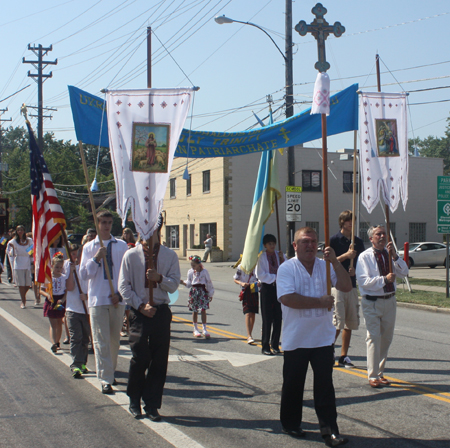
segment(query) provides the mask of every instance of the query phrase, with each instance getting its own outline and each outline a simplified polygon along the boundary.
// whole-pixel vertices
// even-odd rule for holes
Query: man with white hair
[[[367,332],[366,342],[367,346],[367,370],[369,385],[374,388],[378,388],[382,386],[387,386],[391,383],[384,376],[384,370],[389,348],[393,338],[396,315],[395,281],[397,276],[401,278],[408,276],[408,268],[405,262],[396,252],[392,242],[387,243],[387,234],[385,228],[381,225],[368,228],[368,234],[372,247],[363,252],[359,257],[356,269],[356,275],[362,299],[362,309],[366,324]],[[390,272],[390,257],[392,261],[392,272]]]

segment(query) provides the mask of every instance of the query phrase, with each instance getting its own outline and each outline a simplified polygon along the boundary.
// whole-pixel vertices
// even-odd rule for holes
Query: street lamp
[[[270,39],[284,59],[285,63],[285,88],[286,118],[292,117],[294,113],[293,100],[293,65],[292,42],[292,0],[286,0],[285,23],[285,55],[280,49],[269,33],[259,26],[253,23],[240,21],[229,18],[225,16],[216,16],[214,20],[219,24],[239,23],[255,27],[264,32]],[[287,147],[287,186],[295,186],[295,159],[294,146]],[[294,250],[291,242],[293,242],[295,230],[295,222],[286,222],[286,252],[290,258],[294,256]]]
[[[279,52],[287,64],[287,58],[283,53],[269,33],[268,33],[261,27],[251,22],[245,22],[236,20],[229,18],[224,15],[221,16],[217,16],[214,18],[215,22],[221,25],[221,24],[240,23],[245,25],[249,25],[257,28],[262,31],[268,36]]]

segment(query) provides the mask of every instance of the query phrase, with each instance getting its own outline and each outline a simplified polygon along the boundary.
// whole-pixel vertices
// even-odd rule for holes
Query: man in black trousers
[[[175,252],[168,248],[159,244],[162,221],[161,216],[155,245],[151,248],[151,240],[140,240],[141,244],[127,251],[123,258],[119,279],[119,292],[124,299],[131,307],[129,320],[130,324],[130,335],[129,340],[132,356],[130,363],[127,393],[130,399],[130,412],[136,418],[140,418],[142,414],[141,407],[141,398],[145,405],[144,410],[147,416],[153,421],[160,421],[161,417],[158,411],[161,407],[163,391],[166,378],[170,340],[170,329],[172,314],[169,305],[170,300],[168,294],[177,291],[181,276],[178,258]],[[149,283],[153,283],[153,288],[154,306],[149,305]],[[153,269],[149,268],[151,256],[153,260]]]

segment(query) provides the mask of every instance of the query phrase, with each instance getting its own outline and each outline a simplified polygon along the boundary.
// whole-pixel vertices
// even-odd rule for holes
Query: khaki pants
[[[104,384],[113,384],[114,380],[114,374],[117,364],[118,354],[120,346],[120,333],[122,326],[125,306],[121,305],[115,307],[112,305],[104,305],[102,306],[90,307],[91,325],[93,342],[95,353],[97,378]]]
[[[366,345],[367,343],[367,373],[369,379],[376,379],[383,375],[389,348],[393,338],[396,315],[396,300],[395,296],[388,299],[378,299],[374,301],[367,300],[363,295],[362,302],[362,310],[366,324],[367,330]]]

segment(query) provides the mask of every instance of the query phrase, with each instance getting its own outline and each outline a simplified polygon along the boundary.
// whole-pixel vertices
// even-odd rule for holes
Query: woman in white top
[[[7,252],[13,262],[13,274],[16,284],[19,288],[19,292],[21,297],[21,307],[23,310],[26,306],[26,294],[31,285],[31,269],[30,256],[29,252],[33,244],[32,238],[27,238],[24,226],[20,225],[16,229],[16,237],[9,242],[8,245]]]

